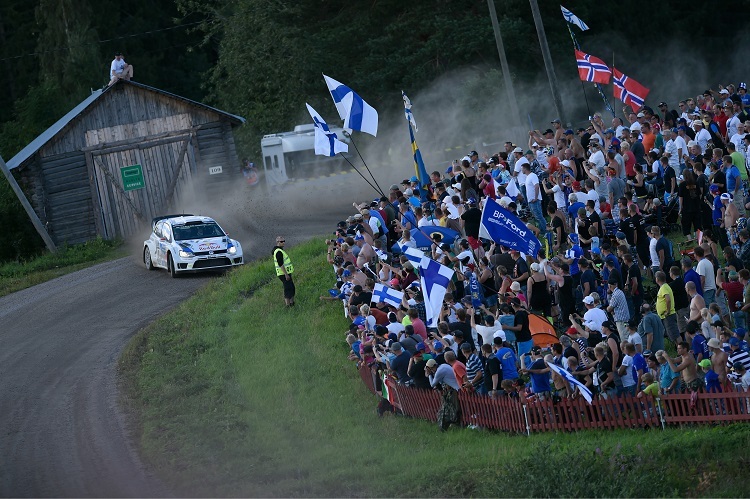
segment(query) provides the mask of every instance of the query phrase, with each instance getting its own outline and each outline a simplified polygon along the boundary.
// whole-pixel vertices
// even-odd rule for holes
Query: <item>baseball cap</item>
[[[541,347],[537,346],[533,346],[531,349],[531,353],[536,354],[540,354],[541,352]]]
[[[637,115],[638,118],[642,118],[646,116],[645,115],[643,112],[639,112]]]
[[[733,337],[729,339],[729,345],[732,346],[738,346],[740,345],[740,341],[738,338],[734,337]]]
[[[578,330],[574,327],[570,326],[566,331],[566,334],[569,335],[573,335],[578,334]]]
[[[732,199],[732,195],[729,193],[724,193],[720,195],[721,200],[727,200],[731,201]]]
[[[433,367],[437,365],[437,363],[435,359],[430,359],[426,362],[426,366],[429,367]]]
[[[605,321],[602,323],[602,327],[605,328],[609,329],[610,331],[614,331],[616,328],[615,324],[613,322],[609,321]]]
[[[403,348],[402,347],[400,342],[393,342],[390,347],[391,351],[399,351]]]
[[[698,364],[700,367],[706,369],[710,369],[712,366],[711,361],[708,359],[702,359]]]
[[[573,182],[572,185],[573,188],[580,189],[581,185],[579,181],[578,182],[577,180]]]
[[[663,101],[661,101],[658,105],[658,107],[665,106],[666,108],[667,104],[667,103]]]
[[[352,275],[352,273],[351,271],[347,269],[348,270],[344,270],[342,274],[343,277],[348,277]]]
[[[510,289],[513,291],[519,291],[521,288],[520,283],[519,283],[516,281],[515,281],[511,284]]]
[[[444,347],[442,343],[439,341],[435,341],[433,344],[433,348],[436,350],[442,349]]]
[[[424,342],[419,342],[416,346],[416,350],[422,352],[427,350],[427,348]]]
[[[702,126],[703,126],[703,122],[700,120],[695,120],[692,122],[692,126],[694,127],[699,125]]]
[[[624,232],[620,231],[616,232],[616,238],[619,239],[626,239],[626,236]]]
[[[729,95],[729,93],[727,89],[721,89],[718,93],[721,95]]]
[[[631,132],[635,131],[639,131],[641,130],[641,126],[640,124],[636,122],[631,125],[630,130]]]
[[[739,82],[739,87],[737,88],[745,89],[746,91],[747,87],[747,84],[745,82],[741,82],[740,84]]]
[[[583,303],[587,304],[588,305],[592,305],[594,304],[594,300],[591,296],[587,296],[583,298]]]
[[[734,330],[734,332],[739,339],[744,338],[746,334],[746,330],[743,328],[738,328]]]
[[[406,196],[410,196],[413,195],[413,190],[411,188],[407,188],[404,192],[405,197]]]
[[[564,131],[564,135],[574,135],[574,131],[571,129],[567,129]]]
[[[579,238],[578,234],[572,233],[568,235],[569,240],[575,244],[578,244],[579,240]]]
[[[561,123],[561,120],[559,119],[555,119],[550,122],[552,123]]]
[[[474,156],[474,155],[478,156],[478,155],[477,151],[473,150],[471,150],[468,155],[469,156]]]
[[[357,234],[354,239],[355,241],[364,240],[364,238],[361,234]]]
[[[523,150],[519,147],[517,147],[511,152],[516,153],[523,153]]]
[[[616,131],[610,128],[604,131],[605,134],[614,134],[615,132]]]
[[[719,186],[716,184],[711,184],[709,188],[710,192],[713,193],[718,193],[720,190]]]
[[[554,131],[553,130],[548,128],[549,129],[546,129],[543,133],[544,135],[549,134],[554,134]]]
[[[525,153],[526,155],[530,155],[534,153],[530,150],[528,150]]]
[[[417,176],[413,176],[410,178],[410,182],[412,183],[420,181],[419,180]]]

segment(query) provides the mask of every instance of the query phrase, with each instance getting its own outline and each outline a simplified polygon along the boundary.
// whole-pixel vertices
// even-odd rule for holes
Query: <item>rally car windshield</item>
[[[225,235],[221,228],[215,223],[201,223],[195,224],[175,226],[173,228],[174,237],[175,241],[200,239],[225,236]]]

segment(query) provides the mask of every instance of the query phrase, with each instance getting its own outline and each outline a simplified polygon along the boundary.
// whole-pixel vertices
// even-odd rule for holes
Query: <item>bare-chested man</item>
[[[721,201],[724,208],[724,226],[725,230],[728,230],[735,225],[740,216],[739,212],[733,202],[731,194],[727,193],[721,194]]]
[[[690,345],[686,342],[682,341],[677,344],[677,352],[680,359],[680,363],[676,365],[674,360],[669,355],[665,355],[664,357],[673,371],[682,373],[683,387],[683,391],[695,392],[699,391],[704,385],[704,381],[697,375],[697,365],[694,357],[690,349]]]
[[[701,309],[706,308],[705,301],[702,296],[698,293],[694,281],[689,281],[685,283],[685,287],[687,294],[690,299],[689,314],[689,321],[694,321],[700,323],[702,322]]]
[[[727,377],[727,370],[726,366],[728,355],[722,348],[721,342],[717,338],[712,338],[708,340],[707,344],[712,354],[711,358],[712,368],[718,375],[719,381],[724,389],[726,389]]]

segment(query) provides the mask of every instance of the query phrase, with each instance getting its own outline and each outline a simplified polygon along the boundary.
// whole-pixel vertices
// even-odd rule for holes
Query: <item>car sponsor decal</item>
[[[198,245],[198,251],[204,251],[217,250],[222,249],[221,245],[218,244],[213,242],[203,242]]]

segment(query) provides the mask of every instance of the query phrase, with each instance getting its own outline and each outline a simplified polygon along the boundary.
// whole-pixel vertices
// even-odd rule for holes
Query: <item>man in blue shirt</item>
[[[691,350],[696,361],[699,362],[704,359],[709,359],[709,350],[706,339],[702,333],[701,326],[697,321],[688,321],[685,332],[686,334],[686,338],[691,344]]]
[[[568,240],[572,247],[566,251],[565,256],[561,260],[569,265],[570,274],[574,282],[574,286],[578,286],[580,283],[580,274],[579,261],[584,253],[582,248],[580,247],[578,234],[572,233],[568,235]]]
[[[733,202],[742,216],[745,213],[744,208],[744,203],[743,201],[744,197],[741,190],[741,175],[737,165],[733,164],[732,156],[726,155],[722,159],[725,170],[727,188],[727,192],[733,195]]]
[[[696,291],[703,297],[703,292],[699,274],[693,269],[692,265],[692,261],[689,257],[685,257],[681,259],[681,264],[684,274],[683,279],[685,283],[689,282],[693,282],[696,287]]]
[[[580,193],[573,192],[568,197],[570,205],[567,211],[570,221],[575,221],[578,215],[579,208],[585,208],[585,204],[577,199]]]
[[[400,383],[406,383],[411,379],[407,373],[411,356],[408,352],[403,350],[399,342],[394,342],[391,346],[391,350],[395,356],[390,362],[389,366],[391,370],[396,376]]]
[[[526,372],[530,374],[532,389],[533,393],[538,396],[541,401],[549,396],[551,391],[550,382],[550,370],[545,361],[541,353],[541,348],[536,346],[531,349],[531,356],[532,362],[528,369],[522,369],[522,372]]]
[[[503,379],[513,380],[518,379],[517,360],[516,354],[509,346],[508,342],[503,342],[501,338],[495,337],[493,340],[493,348],[495,352],[495,355],[500,362],[502,370]]]

